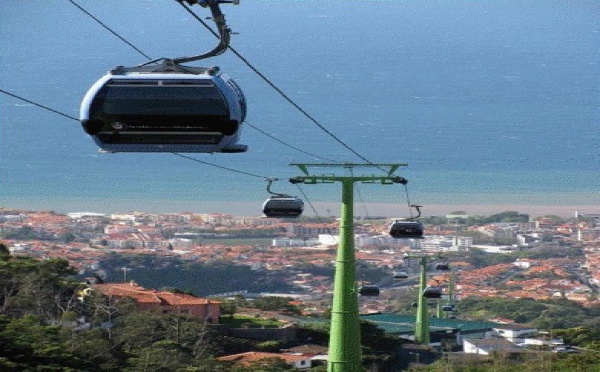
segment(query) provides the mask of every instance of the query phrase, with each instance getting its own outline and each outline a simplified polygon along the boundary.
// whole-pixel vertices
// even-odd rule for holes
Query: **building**
[[[248,364],[263,359],[269,359],[276,358],[284,360],[287,364],[291,365],[298,370],[304,370],[312,367],[312,360],[311,355],[307,355],[299,353],[290,354],[286,354],[262,352],[247,352],[238,354],[230,355],[218,358],[219,361],[227,361],[242,364]]]
[[[96,290],[107,296],[115,298],[132,298],[136,303],[140,310],[146,310],[155,311],[165,314],[189,315],[204,320],[209,323],[216,324],[219,322],[220,312],[220,302],[214,300],[196,297],[188,294],[176,293],[146,289],[132,282],[130,283],[91,284],[92,289]]]
[[[493,328],[493,332],[492,335],[497,335],[502,337],[514,343],[524,342],[524,339],[533,337],[538,334],[538,329],[519,324],[504,324]]]
[[[502,338],[492,338],[488,339],[463,339],[463,349],[465,353],[470,354],[489,355],[495,351],[512,352],[516,352],[520,353],[528,351],[522,348],[507,340]]]
[[[471,321],[462,319],[455,319],[430,317],[429,321],[431,343],[448,342],[456,344],[461,344],[463,339],[468,338],[490,338],[492,334],[492,329],[500,326],[498,323],[492,322]],[[364,314],[360,316],[362,320],[365,320],[373,323],[383,330],[386,334],[409,340],[414,340],[415,325],[416,319],[416,315],[400,314],[381,313],[377,314]]]
[[[473,239],[472,237],[454,236],[453,239],[453,245],[459,250],[468,250],[473,244]]]

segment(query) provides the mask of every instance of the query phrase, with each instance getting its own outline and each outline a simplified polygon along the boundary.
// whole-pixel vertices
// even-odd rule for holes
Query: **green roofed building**
[[[460,319],[454,319],[430,317],[429,322],[432,343],[447,341],[455,342],[457,344],[462,344],[462,338],[489,338],[492,333],[492,329],[503,327],[499,323],[479,321],[472,321]],[[374,323],[388,334],[393,335],[410,340],[414,340],[416,315],[389,314],[368,314],[362,315],[360,319]]]

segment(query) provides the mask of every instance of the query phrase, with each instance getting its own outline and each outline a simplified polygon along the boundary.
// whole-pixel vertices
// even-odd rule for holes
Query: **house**
[[[310,355],[300,354],[301,353],[286,354],[263,352],[244,352],[246,353],[234,354],[218,358],[219,361],[228,361],[243,364],[248,364],[263,359],[278,358],[284,360],[287,364],[292,365],[295,369],[302,370],[308,369],[312,367],[312,359]]]
[[[133,283],[121,283],[91,284],[91,288],[100,292],[106,296],[110,296],[116,298],[132,298],[136,303],[139,309],[157,311],[164,314],[177,314],[194,316],[213,324],[218,324],[220,315],[220,302],[210,299],[200,298],[187,294],[166,292],[147,289]]]
[[[512,352],[522,352],[526,351],[515,344],[505,339],[499,338],[490,338],[488,339],[463,339],[463,349],[465,353],[470,354],[489,355],[495,351]]]
[[[522,342],[521,340],[535,336],[538,332],[537,328],[529,327],[524,325],[516,324],[506,324],[492,328],[493,332],[492,334],[500,336],[512,342]]]

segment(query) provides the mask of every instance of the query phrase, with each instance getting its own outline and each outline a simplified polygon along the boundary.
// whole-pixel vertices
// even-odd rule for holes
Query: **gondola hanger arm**
[[[278,181],[280,179],[276,178],[266,178],[268,179],[264,179],[268,182],[267,188],[267,192],[273,195],[282,197],[289,196],[285,194],[276,193],[271,191],[271,186],[274,181]]]
[[[198,4],[203,7],[207,7],[211,10],[212,18],[216,25],[218,30],[219,44],[211,50],[205,53],[194,56],[174,58],[173,61],[178,64],[200,60],[216,56],[225,52],[229,48],[231,30],[227,26],[224,15],[222,13],[219,5],[225,3],[237,5],[239,4],[239,0],[175,0],[178,2],[189,12],[193,14],[183,3],[187,3],[190,5]]]
[[[414,217],[411,217],[411,219],[418,219],[421,215],[421,205],[412,204],[409,206],[415,208],[418,214]]]

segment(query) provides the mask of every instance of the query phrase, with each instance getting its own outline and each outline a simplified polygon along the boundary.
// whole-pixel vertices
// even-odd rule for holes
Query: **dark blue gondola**
[[[265,180],[268,181],[267,192],[273,195],[267,199],[263,204],[262,209],[263,214],[267,217],[274,218],[296,218],[302,214],[304,207],[304,202],[299,198],[291,195],[275,193],[271,191],[271,186],[273,182],[279,180],[275,178],[269,178]]]
[[[418,211],[418,215],[414,217],[393,220],[389,227],[389,234],[394,238],[419,239],[423,239],[424,228],[420,221],[415,220],[420,217],[421,213],[419,205],[410,205]]]
[[[424,230],[423,226],[419,221],[402,220],[398,219],[393,221],[390,225],[389,230],[389,234],[394,238],[422,239]]]
[[[436,263],[435,269],[439,271],[448,271],[450,270],[449,265],[448,263],[438,263],[437,265]]]
[[[393,279],[405,279],[409,277],[408,274],[408,273],[400,271],[397,271],[393,272]]]
[[[275,218],[279,217],[284,218],[295,218],[301,215],[303,211],[304,205],[303,201],[297,197],[286,195],[274,195],[267,199],[263,204],[262,210],[264,215],[267,217]]]
[[[380,288],[378,286],[372,285],[365,285],[360,288],[359,293],[362,296],[379,296],[380,292]]]
[[[227,152],[247,152],[247,146],[238,143],[246,113],[246,100],[240,87],[217,67],[195,67],[182,64],[208,58],[224,53],[228,49],[231,32],[219,7],[219,3],[239,3],[235,1],[205,0],[186,2],[210,8],[215,23],[219,32],[219,44],[208,52],[195,56],[170,59],[163,58],[133,67],[117,67],[101,78],[86,92],[80,107],[80,120],[84,130],[104,152],[191,152],[204,153]]]
[[[245,98],[239,86],[228,76],[220,73],[217,67],[207,68],[182,66],[167,60],[158,65],[123,68],[117,68],[98,80],[88,91],[81,104],[80,118],[84,131],[89,134],[101,149],[108,152],[189,152],[202,153],[225,152],[245,152],[248,146],[238,144],[241,132],[241,126],[246,114]]]
[[[445,305],[443,306],[442,307],[442,311],[449,312],[454,311],[455,309],[454,305]]]
[[[442,289],[438,287],[427,287],[423,292],[423,297],[428,298],[441,298],[442,294]]]

